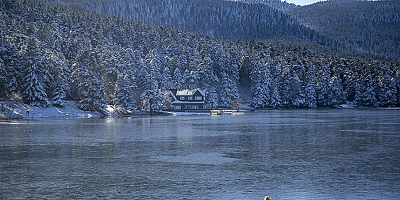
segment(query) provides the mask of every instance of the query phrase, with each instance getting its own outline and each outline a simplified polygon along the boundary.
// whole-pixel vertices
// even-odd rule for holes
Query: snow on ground
[[[3,110],[0,110],[0,114],[7,118],[22,119],[37,119],[41,118],[56,119],[62,119],[85,118],[97,118],[101,116],[98,113],[89,111],[84,111],[79,109],[74,101],[66,101],[63,107],[55,107],[51,106],[47,107],[39,107],[27,105],[19,103],[11,102],[0,102],[0,107],[3,106]]]
[[[356,108],[357,106],[353,103],[355,102],[346,101],[346,103],[339,105],[338,108]]]

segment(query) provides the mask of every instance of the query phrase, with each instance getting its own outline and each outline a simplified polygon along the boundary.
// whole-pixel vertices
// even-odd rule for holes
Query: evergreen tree
[[[227,73],[228,72],[222,71],[221,74],[221,84],[220,95],[221,103],[220,105],[228,107],[231,103],[231,101],[239,99],[239,95],[237,90],[237,86],[235,81],[231,79]]]
[[[345,95],[344,91],[339,75],[336,74],[332,76],[329,87],[330,89],[327,97],[328,103],[326,103],[330,106],[336,106],[341,104],[344,103],[345,99]]]
[[[331,82],[331,78],[329,73],[330,69],[330,66],[326,66],[326,64],[322,63],[320,63],[320,70],[315,71],[315,73],[317,73],[315,90],[316,92],[317,104],[320,108],[321,107],[331,106],[330,102],[330,98],[331,86],[330,87]]]
[[[115,91],[114,95],[115,99],[113,100],[115,103],[114,107],[115,107],[116,116],[119,116],[127,114],[131,114],[136,113],[138,109],[137,104],[134,98],[134,96],[136,93],[136,83],[135,76],[132,74],[128,72],[123,71],[122,73],[118,75],[118,78],[115,87]]]
[[[392,106],[397,104],[397,96],[396,98],[397,92],[396,87],[396,83],[395,79],[387,75],[383,77],[383,80],[378,84],[380,85],[380,89],[378,97],[379,103],[382,106]]]
[[[152,112],[158,111],[162,111],[160,110],[165,109],[164,102],[164,98],[163,100],[164,95],[162,91],[159,89],[153,89],[151,90],[147,90],[140,95],[140,96],[142,103],[142,110],[151,112],[149,113],[152,114],[154,113]]]
[[[50,68],[52,76],[51,85],[50,89],[52,94],[52,98],[51,98],[53,105],[59,106],[63,106],[67,97],[67,94],[70,93],[70,79],[71,74],[67,66],[65,58],[61,53],[56,52],[52,52],[52,53],[47,55],[48,64]]]
[[[292,78],[291,78],[289,83],[290,87],[290,93],[289,91],[292,106],[301,107],[307,106],[306,103],[306,95],[305,90],[307,82],[304,81],[306,81],[305,70],[303,63],[299,62],[300,63],[291,66],[291,70]]]
[[[100,61],[102,72],[103,82],[104,80],[105,97],[106,101],[111,102],[115,99],[115,96],[113,96],[114,92],[114,88],[117,81],[118,76],[121,72],[126,64],[125,60],[124,59],[120,53],[123,50],[115,51],[114,51],[108,48],[103,48],[101,54]]]
[[[48,106],[49,104],[48,100],[47,95],[44,88],[39,80],[38,76],[39,72],[39,67],[37,63],[27,63],[31,66],[29,66],[23,71],[24,75],[22,89],[22,94],[25,102],[26,102],[33,106]]]
[[[307,74],[307,83],[305,87],[305,105],[310,108],[317,108],[317,96],[315,88],[315,84],[316,70],[315,66],[312,63],[309,67]]]
[[[180,69],[181,68],[176,68],[173,75],[173,80],[174,84],[173,88],[178,89],[182,89],[184,86],[186,81],[185,78],[182,73]]]
[[[166,66],[163,71],[161,77],[161,81],[160,79],[161,83],[160,88],[164,90],[167,89],[173,89],[174,86],[170,70],[168,66]]]
[[[375,107],[377,106],[376,89],[375,85],[376,84],[372,83],[372,80],[367,78],[366,81],[366,83],[363,83],[366,85],[365,90],[363,96],[363,104],[367,106]]]
[[[7,75],[6,66],[3,60],[3,59],[0,58],[0,88],[4,88],[0,91],[0,97],[5,97],[6,95],[6,86],[8,81],[7,79]],[[1,49],[3,47],[0,47],[0,51]]]
[[[72,74],[73,78],[73,82],[77,95],[80,104],[80,108],[83,110],[98,111],[96,112],[105,113],[106,103],[104,96],[105,91],[104,86],[100,65],[98,62],[98,55],[94,49],[85,49],[78,54],[76,61],[73,66],[73,70]]]
[[[253,95],[253,99],[252,100],[251,105],[256,108],[262,108],[269,107],[269,104],[271,95],[271,80],[266,70],[260,71],[262,70],[256,70],[256,71],[252,73],[251,78],[252,76],[252,85],[251,90]]]
[[[19,71],[17,67],[20,59],[19,60],[18,55],[16,51],[5,39],[6,38],[1,35],[0,34],[1,39],[0,40],[0,88],[2,88],[0,92],[0,98],[8,98],[12,96],[12,94],[18,94],[19,92],[19,86],[18,82],[19,76]]]
[[[207,92],[207,100],[206,105],[211,109],[217,109],[219,107],[218,98],[219,100],[218,93],[216,91],[215,86],[212,87],[207,89],[206,94]]]
[[[38,46],[37,42],[35,38],[29,37],[26,46],[22,49],[20,53],[23,60],[21,64],[22,76],[22,92],[23,98],[25,102],[35,106],[49,106],[48,96],[46,91],[50,82],[50,74],[48,70],[48,67],[44,61],[44,57]]]

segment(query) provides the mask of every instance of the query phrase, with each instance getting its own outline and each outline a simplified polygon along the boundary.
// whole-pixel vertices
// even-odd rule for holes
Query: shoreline
[[[51,119],[86,119],[101,118],[105,116],[93,111],[84,111],[79,109],[76,102],[72,101],[66,101],[63,107],[50,106],[48,107],[39,107],[27,105],[19,102],[7,101],[0,101],[0,121],[19,120]],[[222,111],[226,110],[226,114],[230,114],[232,113],[227,111],[235,111],[230,109],[217,109],[213,110],[204,110],[198,111],[194,110],[186,111],[164,111],[156,112],[160,115],[174,116],[195,115],[213,115],[212,111]],[[328,109],[386,109],[399,110],[400,107],[357,107],[350,103],[349,103],[334,107],[325,107],[315,108],[315,110]],[[270,108],[256,109],[254,108],[250,109],[239,109],[238,113],[251,112],[249,111],[260,112],[271,110],[298,109],[311,109],[309,108]],[[112,109],[108,109],[108,115],[105,117],[114,118]],[[141,117],[140,113],[139,115],[125,116],[123,117]],[[150,114],[148,114],[141,114],[146,116]]]
[[[66,101],[63,107],[57,107],[53,106],[45,107],[39,107],[23,104],[19,102],[5,101],[0,101],[0,120],[23,120],[46,119],[81,119],[100,118],[100,114],[92,111],[86,111],[80,110],[77,106],[76,102],[72,101]]]

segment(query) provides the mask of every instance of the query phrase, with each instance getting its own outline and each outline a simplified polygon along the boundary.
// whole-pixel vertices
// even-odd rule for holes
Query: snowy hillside
[[[347,49],[353,51],[362,52],[379,55],[388,59],[393,59],[400,60],[400,1],[396,0],[374,1],[326,1],[300,7],[289,12],[293,17],[298,19],[301,23],[324,35],[334,39],[344,44],[347,44]]]
[[[228,1],[239,2],[255,4],[261,4],[266,5],[268,6],[284,12],[288,12],[296,8],[301,7],[292,3],[287,3],[286,1],[276,0],[225,0]]]
[[[281,10],[288,10],[294,4],[289,4],[275,0],[267,1],[262,1],[262,3],[248,3],[249,1],[202,0],[154,0],[150,1],[138,0],[88,0],[84,1],[68,0],[61,1],[71,7],[89,12],[97,11],[112,16],[120,17],[135,22],[157,26],[163,26],[176,28],[193,32],[198,32],[216,38],[234,40],[247,40],[251,39],[264,40],[280,37],[291,37],[298,38],[324,45],[337,47],[338,43],[301,24],[283,11]]]
[[[324,1],[306,6],[298,6],[278,0],[154,0],[150,1],[138,0],[87,0],[83,1],[73,0],[63,0],[62,5],[90,12],[97,11],[112,16],[116,16],[143,24],[167,26],[204,34],[216,38],[234,40],[247,40],[251,39],[260,40],[283,41],[288,44],[301,40],[307,43],[313,43],[334,49],[338,52],[345,51],[350,51],[357,54],[361,54],[365,57],[391,60],[400,58],[399,45],[399,1],[395,0],[376,1],[358,0],[338,0]],[[61,1],[51,0],[42,1],[60,4]]]
[[[165,109],[170,102],[168,89],[199,88],[206,92],[206,108],[228,107],[234,104],[250,105],[256,108],[298,108],[335,107],[347,102],[363,107],[398,106],[400,102],[400,67],[399,61],[365,58],[346,52],[338,54],[314,43],[294,43],[290,45],[276,41],[262,42],[256,40],[236,41],[216,39],[205,35],[162,26],[150,26],[94,12],[83,12],[66,7],[21,0],[2,0],[0,4],[0,97],[1,101],[22,101],[28,105],[38,107],[56,106],[61,107],[68,101],[76,102],[79,109],[107,115],[107,105],[113,106],[117,116],[142,112]]]

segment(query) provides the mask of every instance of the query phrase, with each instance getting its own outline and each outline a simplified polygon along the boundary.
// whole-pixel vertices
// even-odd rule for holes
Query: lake
[[[205,115],[149,117],[126,119],[106,119],[40,120],[0,122],[0,199],[197,199],[216,199],[261,200],[268,195],[274,200],[305,199],[399,199],[400,193],[400,109],[344,109],[296,110],[269,110],[235,115],[209,116]]]

